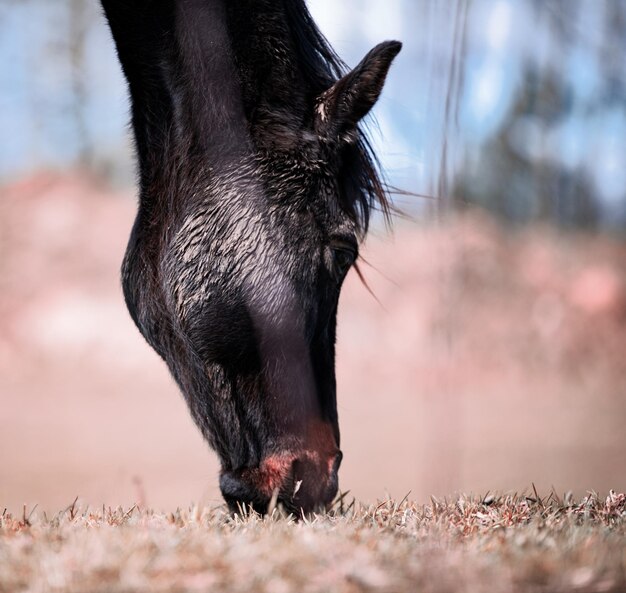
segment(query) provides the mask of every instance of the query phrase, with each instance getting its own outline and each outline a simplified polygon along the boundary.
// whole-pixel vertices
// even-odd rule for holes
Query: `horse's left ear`
[[[398,41],[386,41],[373,48],[353,70],[339,80],[319,97],[317,102],[314,123],[315,132],[322,138],[331,139],[337,139],[354,130],[361,119],[369,112],[380,96],[388,72],[393,60],[402,48],[402,44]]]

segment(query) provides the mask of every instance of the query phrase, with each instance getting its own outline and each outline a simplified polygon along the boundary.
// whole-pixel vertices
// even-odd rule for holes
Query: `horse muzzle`
[[[257,512],[265,515],[273,498],[277,496],[277,503],[282,504],[289,511],[298,515],[327,509],[337,494],[338,488],[338,471],[342,458],[342,453],[337,449],[328,455],[315,451],[304,450],[297,453],[284,453],[268,456],[256,467],[222,472],[220,476],[220,488],[223,496],[232,512],[239,512],[247,507],[251,507]]]

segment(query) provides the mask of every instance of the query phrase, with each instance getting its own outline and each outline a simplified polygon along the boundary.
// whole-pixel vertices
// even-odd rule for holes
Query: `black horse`
[[[263,513],[274,495],[290,510],[306,512],[329,505],[338,490],[337,471],[341,461],[334,366],[336,311],[342,281],[355,260],[373,208],[389,208],[368,143],[357,126],[379,98],[389,67],[402,46],[395,41],[378,44],[355,69],[344,75],[343,65],[316,27],[303,0],[101,0],[130,90],[140,181],[139,208],[121,272],[127,306],[142,335],[167,363],[185,397],[195,421],[221,460],[220,488],[231,509],[246,503]]]

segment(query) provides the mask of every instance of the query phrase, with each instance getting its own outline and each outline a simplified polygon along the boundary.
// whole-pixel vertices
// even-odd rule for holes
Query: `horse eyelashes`
[[[335,276],[337,280],[341,280],[345,276],[356,259],[356,255],[351,249],[342,247],[332,248],[333,270]]]

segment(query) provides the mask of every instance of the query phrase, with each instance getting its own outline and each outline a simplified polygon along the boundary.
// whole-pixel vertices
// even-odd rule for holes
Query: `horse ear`
[[[314,129],[320,137],[329,139],[337,138],[349,133],[355,129],[361,119],[369,112],[380,96],[388,72],[393,60],[402,48],[402,44],[398,41],[386,41],[373,48],[354,69],[339,80],[318,98],[314,120]]]

